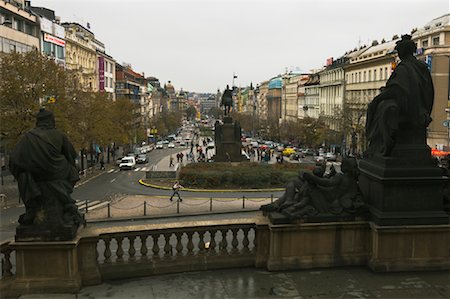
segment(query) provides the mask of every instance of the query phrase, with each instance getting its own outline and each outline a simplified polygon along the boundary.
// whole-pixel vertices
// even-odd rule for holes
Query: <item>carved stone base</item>
[[[369,239],[369,231],[367,222],[330,222],[328,223],[308,223],[284,225],[273,225],[269,224],[269,236],[268,240],[269,251],[267,255],[267,269],[273,271],[322,267],[346,266],[357,265],[364,265],[368,259]]]
[[[359,183],[361,190],[368,205],[371,216],[371,220],[380,225],[410,225],[433,224],[445,224],[449,223],[449,217],[445,212],[443,206],[443,185],[447,178],[443,176],[441,170],[436,166],[431,163],[431,157],[427,163],[421,160],[417,161],[397,158],[379,158],[377,159],[360,161],[359,167],[361,174],[359,178]]]
[[[71,293],[78,292],[81,287],[81,280],[79,271],[78,254],[79,237],[72,241],[54,242],[14,242],[10,245],[16,253],[16,274],[14,282],[8,292],[10,296],[37,293]]]
[[[367,265],[374,271],[379,272],[408,271],[412,271],[425,270],[429,271],[436,270],[446,270],[450,269],[450,258],[449,254],[450,248],[450,225],[428,225],[406,226],[381,226],[371,223],[370,227],[371,231],[371,256]]]
[[[81,227],[65,225],[60,227],[45,227],[34,225],[19,225],[16,229],[15,241],[20,242],[40,242],[63,241],[68,241],[73,240],[76,236],[78,231]]]

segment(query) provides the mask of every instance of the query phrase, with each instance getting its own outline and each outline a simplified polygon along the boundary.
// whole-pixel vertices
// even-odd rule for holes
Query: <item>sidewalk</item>
[[[263,269],[249,268],[243,268],[198,272],[190,272],[111,281],[104,282],[100,285],[85,287],[77,294],[55,294],[23,295],[19,299],[56,298],[78,299],[85,298],[157,298],[161,299],[174,298],[192,299],[207,298],[304,298],[450,298],[450,285],[448,273],[442,272],[413,272],[391,273],[375,273],[364,267],[345,267],[341,268],[269,272]]]

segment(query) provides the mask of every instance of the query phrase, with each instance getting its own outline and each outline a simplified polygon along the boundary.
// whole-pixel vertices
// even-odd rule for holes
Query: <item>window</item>
[[[371,70],[369,70],[368,73],[368,81],[372,81],[371,74]]]
[[[60,46],[56,46],[56,57],[59,59],[64,59],[64,48]]]
[[[427,40],[422,40],[422,47],[426,48],[427,46],[428,48],[428,40],[426,39]]]
[[[363,82],[366,82],[366,71],[364,71],[363,76]]]
[[[43,44],[43,51],[45,54],[50,56],[52,53],[52,44],[48,42],[44,41]]]
[[[381,67],[380,69],[379,72],[380,70],[379,77],[380,75],[380,80],[384,79],[383,78],[383,70]]]
[[[378,70],[374,69],[374,81],[377,81],[377,71]]]
[[[434,37],[432,38],[432,42],[433,46],[435,46],[439,45],[439,36]]]
[[[387,73],[387,67],[385,67],[384,72],[384,79],[386,80],[388,78]]]

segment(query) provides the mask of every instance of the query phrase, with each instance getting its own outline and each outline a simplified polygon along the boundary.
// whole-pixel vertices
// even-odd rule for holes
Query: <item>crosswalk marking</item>
[[[111,169],[106,173],[111,173],[117,171],[115,169]]]

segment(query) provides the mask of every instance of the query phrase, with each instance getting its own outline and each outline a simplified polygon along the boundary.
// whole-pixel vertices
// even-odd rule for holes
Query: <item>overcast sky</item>
[[[293,69],[305,72],[322,67],[328,57],[338,57],[357,46],[370,43],[374,40],[391,39],[393,35],[409,33],[413,27],[423,27],[427,22],[450,12],[449,0],[293,0],[289,1],[279,0],[227,0],[164,0],[31,0],[31,6],[41,6],[54,10],[63,22],[77,22],[85,26],[88,21],[97,39],[104,43],[108,54],[114,57],[118,63],[129,62],[136,72],[145,72],[145,76],[156,76],[162,84],[170,80],[177,91],[181,88],[188,91],[205,92],[214,92],[232,83],[233,73],[236,73],[235,86],[247,86],[252,82],[256,84]]]

